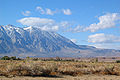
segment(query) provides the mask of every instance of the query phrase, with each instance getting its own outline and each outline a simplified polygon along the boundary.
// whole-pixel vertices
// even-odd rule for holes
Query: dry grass
[[[0,80],[120,80],[120,76],[110,75],[99,75],[101,76],[95,75],[85,75],[81,76],[75,76],[77,77],[69,76],[65,76],[58,78],[54,77],[48,78],[50,77],[22,77],[24,76],[18,77],[7,78],[5,77],[0,77]]]
[[[115,75],[120,76],[120,64],[118,63],[102,63],[94,62],[96,63],[84,62],[75,62],[63,61],[65,62],[61,61],[42,61],[24,60],[17,61],[13,60],[0,60],[0,75],[3,76],[9,77],[22,76],[37,76],[37,77],[41,76],[52,77],[56,77],[62,75],[66,75],[77,76],[93,74],[98,75]]]

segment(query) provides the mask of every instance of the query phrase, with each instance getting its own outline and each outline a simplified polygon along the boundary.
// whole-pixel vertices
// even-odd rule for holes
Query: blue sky
[[[10,24],[21,27],[28,26],[36,26],[41,28],[42,29],[50,31],[54,31],[70,39],[77,44],[82,45],[92,45],[101,48],[110,48],[119,49],[120,47],[120,0],[0,0],[0,25],[5,25]]]

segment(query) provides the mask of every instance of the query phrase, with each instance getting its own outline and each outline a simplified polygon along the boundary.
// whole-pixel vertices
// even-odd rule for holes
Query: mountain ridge
[[[115,53],[117,57],[119,54],[120,56],[120,52],[119,50],[109,49],[99,49],[95,47],[91,46],[83,45],[77,45],[70,40],[54,32],[50,31],[44,31],[37,27],[31,27],[33,26],[27,27],[16,27],[12,25],[7,25],[5,26],[0,26],[0,56],[5,55],[11,55],[22,56],[20,55],[27,56],[36,56],[45,57],[43,56],[53,57],[57,56],[64,57],[75,57],[90,56],[88,57],[97,56],[105,56],[107,55],[114,56]]]

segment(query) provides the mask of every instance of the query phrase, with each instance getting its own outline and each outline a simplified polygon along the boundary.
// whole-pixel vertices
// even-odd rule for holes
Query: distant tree
[[[0,59],[2,60],[10,60],[10,58],[11,57],[5,56]]]
[[[5,56],[0,59],[2,60],[22,60],[20,58],[16,58],[16,56],[8,57],[9,56]]]
[[[29,55],[27,58],[26,56],[26,59],[30,59]]]
[[[62,60],[58,57],[56,57],[56,61],[60,61]]]
[[[47,60],[51,61],[54,61],[56,59],[51,58]]]
[[[17,60],[16,56],[13,56],[9,58],[12,60]]]
[[[117,60],[116,63],[120,63],[120,60]]]
[[[26,58],[30,58],[28,55]]]
[[[38,61],[40,59],[37,58],[33,58],[34,61]]]
[[[23,60],[21,58],[17,58],[17,60]]]
[[[98,62],[98,58],[96,58],[96,62]]]
[[[71,59],[71,61],[75,61],[75,59]]]
[[[112,59],[117,59],[114,57],[112,57]]]

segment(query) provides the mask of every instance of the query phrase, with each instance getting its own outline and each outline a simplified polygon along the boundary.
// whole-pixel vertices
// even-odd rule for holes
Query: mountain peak
[[[112,56],[117,55],[115,56],[120,56],[120,52],[119,50],[103,49],[98,49],[92,46],[82,45],[77,45],[70,40],[62,36],[61,35],[54,32],[52,32],[44,31],[36,27],[31,27],[33,26],[22,28],[24,27],[16,27],[12,25],[8,25],[6,26],[0,26],[0,55],[5,55],[22,56],[20,55],[28,56],[45,57],[54,57],[58,56],[63,57],[78,57],[83,56],[88,57],[93,56],[91,57],[100,56]]]
[[[30,26],[30,27],[23,28],[15,27],[12,25],[6,25],[8,26],[4,26],[4,32],[0,33],[2,34],[0,39],[2,40],[2,43],[0,43],[0,48],[3,50],[0,50],[0,53],[27,53],[51,53],[62,50],[63,49],[73,48],[77,49],[78,47],[77,45],[73,43],[68,39],[54,32],[42,31],[41,29],[34,27]]]
[[[9,24],[5,26],[9,27],[15,27],[15,26],[11,24]]]

